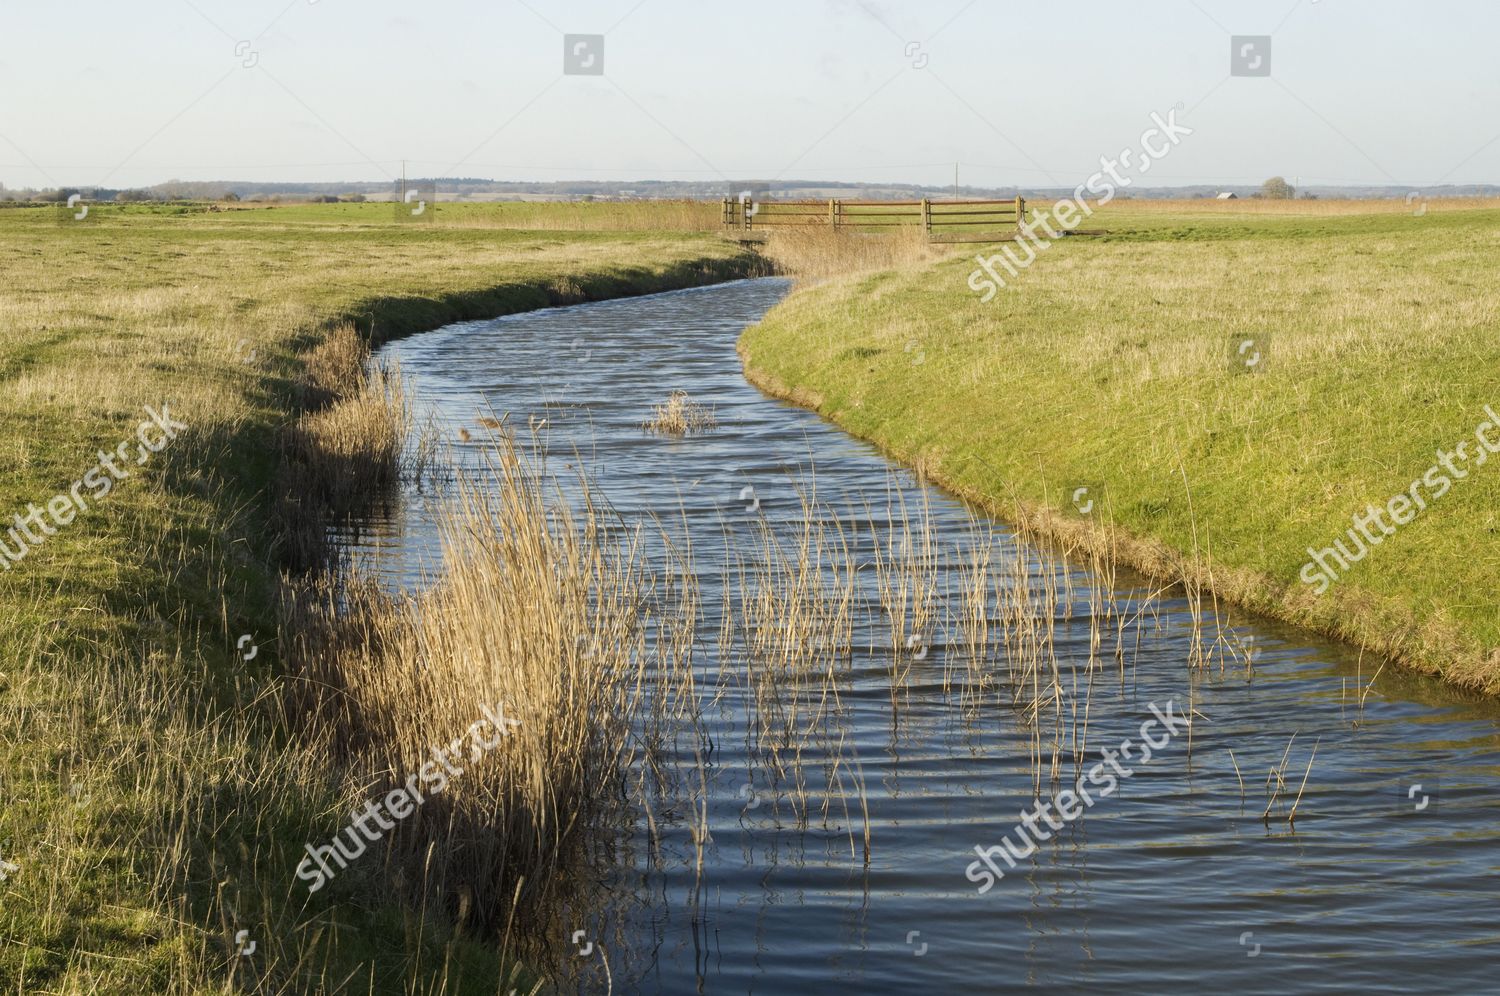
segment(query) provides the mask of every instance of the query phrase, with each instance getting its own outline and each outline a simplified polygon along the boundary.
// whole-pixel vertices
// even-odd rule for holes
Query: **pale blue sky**
[[[1136,142],[1153,112],[1184,104],[1181,120],[1196,130],[1142,181],[1151,185],[1253,183],[1275,173],[1308,183],[1416,185],[1500,181],[1500,5],[1490,0],[1055,0],[785,0],[734,4],[697,0],[441,0],[422,4],[377,0],[85,0],[33,3],[7,9],[0,55],[0,180],[9,186],[144,185],[169,179],[384,180],[407,158],[413,175],[470,175],[502,179],[795,178],[951,183],[955,160],[966,184],[1071,187],[1098,168],[1099,156]],[[1230,34],[1273,35],[1271,78],[1230,77]],[[562,32],[605,33],[604,76],[564,75]]]

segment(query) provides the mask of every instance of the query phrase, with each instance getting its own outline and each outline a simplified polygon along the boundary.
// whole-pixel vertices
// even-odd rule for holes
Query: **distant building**
[[[1217,195],[1217,199],[1222,200],[1230,200],[1239,199],[1237,194],[1233,192],[1221,192]]]

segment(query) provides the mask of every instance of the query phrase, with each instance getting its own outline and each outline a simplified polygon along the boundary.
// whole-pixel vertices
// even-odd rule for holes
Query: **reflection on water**
[[[1261,620],[1208,618],[1206,639],[1239,649],[1193,672],[1194,618],[1186,601],[1123,571],[1109,580],[1055,553],[1040,553],[806,412],[765,398],[743,380],[733,346],[738,333],[786,293],[784,282],[764,280],[456,325],[390,345],[464,467],[477,468],[488,445],[480,417],[497,416],[545,441],[554,472],[585,467],[625,523],[657,523],[691,551],[702,606],[694,649],[698,714],[654,750],[662,768],[638,774],[642,818],[602,874],[615,902],[583,919],[563,988],[636,992],[906,992],[912,984],[990,992],[1028,985],[1148,992],[1219,985],[1241,993],[1483,991],[1498,947],[1500,757],[1496,710],[1409,675],[1383,674],[1360,702],[1376,668],[1346,650]],[[1121,759],[1120,789],[1070,819],[984,893],[964,871],[1033,807],[1086,773],[1170,700],[1201,717],[1145,763]],[[430,496],[413,492],[389,515],[346,532],[343,542],[393,586],[414,586],[440,562]],[[714,408],[718,430],[681,439],[645,433],[641,424],[675,388]],[[665,572],[667,545],[653,539],[644,552]],[[797,573],[809,548],[821,559],[815,571]],[[785,660],[816,661],[811,669],[777,671]]]

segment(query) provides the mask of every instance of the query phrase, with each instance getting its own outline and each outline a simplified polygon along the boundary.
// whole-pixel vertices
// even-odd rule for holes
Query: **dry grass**
[[[943,257],[952,251],[947,248],[930,244],[920,226],[899,229],[891,233],[877,234],[835,230],[825,225],[774,230],[769,233],[764,245],[764,253],[776,266],[778,271],[801,279],[815,281],[852,274],[912,266]]]
[[[360,335],[351,323],[341,323],[331,330],[325,339],[304,356],[302,382],[306,386],[304,407],[315,410],[357,391],[365,378],[365,371],[370,355],[369,341]]]
[[[937,635],[937,604],[941,564],[936,546],[925,490],[915,524],[903,491],[887,496],[887,519],[886,542],[875,546],[875,568],[880,603],[888,622],[891,656],[891,691],[894,707],[896,695],[905,696],[911,671],[915,662],[926,660]]]
[[[326,745],[340,757],[350,805],[403,785],[439,747],[463,735],[490,705],[519,722],[497,748],[483,754],[471,747],[457,758],[462,772],[393,833],[386,856],[413,905],[438,908],[468,928],[536,941],[538,909],[573,883],[568,864],[589,835],[615,823],[642,713],[651,703],[649,682],[682,683],[681,658],[656,655],[643,627],[651,580],[637,560],[633,536],[612,531],[596,504],[585,499],[575,512],[507,436],[500,434],[490,480],[463,484],[442,514],[444,558],[440,581],[412,599],[390,599],[357,582],[346,583],[332,599],[302,596],[293,602],[284,629],[293,636],[298,707],[310,749]],[[654,609],[669,615],[683,607],[669,604]]]
[[[644,429],[657,434],[675,436],[683,436],[711,431],[717,427],[717,418],[711,410],[693,401],[685,391],[674,390],[666,402],[655,407],[652,417],[643,424]]]
[[[808,779],[802,763],[803,754],[818,746],[837,757],[843,752],[831,750],[830,739],[843,708],[840,691],[851,658],[858,577],[851,531],[834,511],[818,501],[813,485],[800,488],[800,512],[793,533],[780,536],[762,516],[753,520],[755,539],[746,556],[734,549],[731,558],[738,581],[738,601],[726,609],[743,641],[744,674],[752,710],[750,752],[766,767],[768,785],[790,785],[789,799],[799,823],[809,819]]]
[[[415,423],[399,365],[381,365],[358,377],[352,394],[300,420],[296,437],[303,451],[297,455],[315,465],[316,483],[298,493],[303,497],[322,496],[334,510],[348,510],[386,496],[399,481],[403,450]]]
[[[307,395],[329,400],[326,407],[312,411],[282,431],[275,488],[275,530],[282,543],[282,563],[297,572],[320,566],[328,558],[327,525],[359,511],[390,501],[403,477],[420,479],[436,445],[427,433],[413,444],[414,419],[399,366],[376,365],[367,370],[356,361],[368,357],[368,347],[356,340],[354,349],[335,340],[333,363],[316,360],[322,350],[314,351]],[[352,379],[342,382],[332,379],[330,370]]]

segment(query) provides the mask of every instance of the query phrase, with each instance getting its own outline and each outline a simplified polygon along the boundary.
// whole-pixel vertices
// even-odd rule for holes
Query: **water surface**
[[[643,823],[606,874],[616,907],[581,925],[601,940],[563,986],[599,992],[607,975],[617,993],[742,993],[1010,991],[1033,985],[1061,991],[1405,992],[1494,991],[1499,939],[1500,718],[1494,708],[1389,668],[1359,704],[1377,666],[1340,647],[1266,621],[1225,615],[1226,639],[1255,651],[1253,671],[1233,666],[1189,673],[1193,621],[1180,592],[1166,594],[1131,633],[1123,674],[1107,634],[1102,659],[1090,667],[1090,605],[1135,612],[1151,585],[1123,571],[1109,585],[1056,555],[1024,551],[996,524],[992,569],[1002,589],[1018,556],[1035,585],[1050,576],[1060,585],[1053,644],[1065,683],[1092,680],[1086,747],[1061,757],[1062,784],[1041,780],[1044,799],[1101,760],[1170,700],[1203,716],[1121,783],[984,893],[965,875],[978,847],[999,844],[1036,799],[1031,735],[998,694],[978,708],[963,708],[957,566],[987,530],[961,502],[919,483],[817,416],[765,397],[741,377],[736,337],[787,292],[784,281],[764,280],[459,324],[387,346],[443,425],[459,464],[477,467],[488,444],[477,418],[492,413],[545,436],[556,468],[577,455],[626,521],[665,519],[692,537],[705,609],[695,663],[703,677],[708,837],[699,869],[688,795],[677,809],[658,799],[655,847]],[[814,818],[799,821],[794,791],[773,784],[749,730],[753,695],[743,654],[718,652],[721,586],[756,548],[761,520],[789,538],[801,522],[800,492],[815,482],[817,498],[850,529],[861,574],[852,645],[838,708],[819,721],[802,757]],[[900,546],[889,530],[903,512],[931,519],[947,618],[926,628],[908,654],[896,656],[872,568],[876,548]],[[414,586],[439,560],[429,500],[413,490],[393,513],[344,538],[394,586]],[[640,424],[676,388],[715,409],[718,431],[680,440],[647,434]],[[1294,826],[1285,819],[1289,798],[1263,820],[1272,768],[1301,796]],[[1008,668],[998,636],[984,664],[1002,678]],[[861,776],[869,812],[869,864],[855,782]],[[891,661],[910,670],[893,706]],[[696,771],[692,743],[681,742],[679,760]]]

